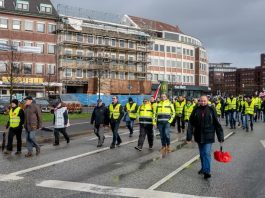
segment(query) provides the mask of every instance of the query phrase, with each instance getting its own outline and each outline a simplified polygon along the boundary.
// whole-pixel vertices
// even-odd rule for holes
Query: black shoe
[[[251,131],[253,131],[253,128],[251,128]]]
[[[249,129],[247,127],[246,132],[249,132]]]
[[[110,147],[110,149],[114,149],[115,148],[115,144],[111,144]]]
[[[153,146],[149,146],[149,150],[153,150]]]
[[[66,141],[68,145],[70,143],[70,139],[68,139]]]
[[[36,149],[36,155],[39,155],[40,153],[40,149],[39,145]]]
[[[136,146],[135,149],[139,151],[143,151],[141,150],[143,149],[138,146]]]
[[[204,174],[202,170],[198,171],[198,174],[200,175]]]
[[[129,137],[133,137],[133,133],[132,135],[130,132]]]
[[[119,148],[121,146],[119,145],[123,142],[121,141],[116,144]]]
[[[59,143],[54,143],[53,146],[59,146]]]
[[[20,151],[18,151],[14,153],[16,154],[14,155],[19,155],[23,152]]]
[[[98,148],[103,146],[101,145],[103,144],[98,144],[97,146]]]
[[[104,143],[105,137],[106,136],[103,136],[102,145]]]
[[[207,173],[204,173],[204,179],[206,179],[211,178],[211,174]]]

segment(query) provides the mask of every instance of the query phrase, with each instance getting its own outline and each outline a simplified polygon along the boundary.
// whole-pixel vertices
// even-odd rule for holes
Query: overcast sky
[[[55,5],[58,3],[107,12],[132,15],[160,21],[179,26],[184,33],[195,37],[201,40],[208,53],[209,58],[209,62],[231,62],[232,66],[241,67],[252,67],[260,65],[260,54],[265,52],[265,0],[177,0],[51,0]]]

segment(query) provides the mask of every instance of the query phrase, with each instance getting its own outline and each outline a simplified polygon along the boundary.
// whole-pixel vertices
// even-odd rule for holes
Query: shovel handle
[[[220,146],[220,151],[223,152],[223,146]]]

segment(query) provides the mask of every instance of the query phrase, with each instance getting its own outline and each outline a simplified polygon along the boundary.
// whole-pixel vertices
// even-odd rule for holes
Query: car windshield
[[[35,99],[36,104],[45,105],[49,105],[49,104],[47,100],[39,99]]]
[[[74,101],[78,102],[79,101],[76,96],[69,94],[65,94],[60,96],[62,101]]]

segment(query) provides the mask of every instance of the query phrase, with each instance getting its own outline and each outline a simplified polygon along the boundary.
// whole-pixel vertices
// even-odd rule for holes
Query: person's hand
[[[193,141],[188,141],[186,139],[186,141],[187,144],[191,144],[192,142]]]
[[[157,124],[154,124],[153,127],[155,129],[157,129]]]

